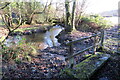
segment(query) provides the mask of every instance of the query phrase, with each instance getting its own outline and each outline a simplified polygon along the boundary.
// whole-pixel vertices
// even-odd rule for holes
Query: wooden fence
[[[78,39],[78,40],[71,41],[66,43],[67,46],[68,44],[69,48],[69,56],[64,60],[69,61],[69,67],[72,68],[74,64],[75,60],[74,62],[74,57],[82,53],[91,49],[92,47],[93,51],[93,55],[94,54],[96,50],[96,46],[100,46],[102,48],[103,47],[104,37],[104,30],[101,31],[101,32],[88,37]],[[84,41],[82,40],[91,39],[89,38],[94,38],[94,40],[93,45],[82,50],[75,53],[74,54],[73,48],[73,44],[79,42]],[[98,40],[97,36],[98,38],[99,36],[99,42]]]

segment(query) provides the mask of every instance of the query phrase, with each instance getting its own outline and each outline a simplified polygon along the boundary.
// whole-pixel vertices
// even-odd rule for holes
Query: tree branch
[[[45,12],[46,8],[52,4],[52,0],[51,0],[49,5],[47,5],[48,1],[48,0],[47,1],[43,10],[44,11],[38,12],[34,12],[34,14],[41,14]]]
[[[2,18],[4,23],[5,23],[6,26],[10,33],[11,30],[6,19],[5,15],[3,15],[5,16],[1,15]]]
[[[22,23],[22,19],[21,14],[19,20],[20,18],[19,23],[12,31],[10,32],[12,32],[18,28],[19,28]]]
[[[5,8],[11,3],[7,3],[2,7],[1,6],[0,10]]]

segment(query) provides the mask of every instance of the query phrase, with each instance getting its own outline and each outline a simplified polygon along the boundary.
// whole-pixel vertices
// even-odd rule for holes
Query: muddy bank
[[[69,47],[67,46],[63,43],[59,46],[49,47],[43,50],[37,50],[39,51],[39,55],[35,56],[37,57],[31,56],[32,58],[31,62],[22,62],[18,64],[14,63],[16,62],[12,62],[4,63],[3,61],[3,76],[4,80],[6,78],[12,79],[13,78],[17,79],[20,78],[28,79],[32,78],[37,79],[47,78],[45,79],[51,78],[55,78],[60,77],[56,75],[63,69],[68,66],[67,62],[65,60],[65,56],[66,58],[69,54]],[[60,39],[64,42],[66,41],[65,39],[69,36],[70,36],[69,38],[74,40],[85,36],[85,35],[87,36],[91,34],[79,32],[77,33],[75,35],[75,33],[71,35],[67,34],[65,35],[64,33],[64,37]],[[82,41],[81,46],[77,43],[78,44],[73,44],[75,45],[74,49],[74,53],[76,51],[82,50],[80,49],[87,47],[82,45],[86,45],[90,46],[91,44],[92,43],[88,40],[87,42],[83,42]],[[81,55],[76,56],[75,59],[77,62],[78,63],[82,61],[88,57],[84,56],[90,54],[89,51],[85,51],[87,52],[81,54]],[[77,34],[80,33],[82,34]]]
[[[92,79],[97,80],[120,80],[120,55],[115,54],[111,54],[111,57],[106,64],[107,65],[105,65],[98,71],[92,76],[90,80],[94,80]]]
[[[11,36],[16,35],[30,35],[34,33],[44,33],[50,29],[51,27],[52,29],[52,25],[23,25],[21,26],[16,30],[12,33],[10,34]],[[0,25],[0,33],[1,31],[0,35],[5,36],[3,35],[8,33],[8,30],[4,28],[6,27],[4,25]]]
[[[51,27],[52,29],[52,26],[45,26],[35,25],[31,26],[33,25],[30,26],[29,24],[29,27],[23,27],[25,26],[18,28],[21,30],[15,31],[12,33],[10,34],[13,35],[30,35],[36,33],[45,33],[47,30],[48,32]]]
[[[30,35],[34,33],[44,33],[48,30],[46,29],[33,29],[29,30],[26,30],[22,32],[18,31],[11,33],[10,36],[17,35]]]
[[[70,33],[72,34],[67,33],[67,35],[63,30],[57,37],[60,43],[61,42],[62,43],[63,42],[76,40],[87,36],[91,36],[93,34],[95,34],[90,32],[85,32],[77,31]]]
[[[108,51],[103,53],[107,53],[111,55],[111,57],[108,61],[106,65],[105,65],[97,72],[91,77],[91,80],[94,80],[92,79],[97,80],[120,80],[120,55],[115,53],[113,53],[117,48],[118,43],[119,39],[117,38],[119,38],[118,33],[117,34],[118,28],[120,26],[115,26],[107,30],[106,31],[105,38],[106,38],[105,42],[106,42],[104,47],[106,47],[104,48]]]

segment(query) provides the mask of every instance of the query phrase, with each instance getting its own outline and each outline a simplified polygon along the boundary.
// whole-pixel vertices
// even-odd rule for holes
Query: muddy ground
[[[60,46],[53,47],[49,47],[43,50],[38,50],[40,54],[40,55],[35,56],[31,56],[32,58],[31,62],[22,62],[18,64],[17,64],[13,61],[8,61],[6,64],[3,60],[2,70],[3,68],[3,80],[6,79],[30,79],[32,78],[37,79],[41,79],[46,78],[44,79],[53,78],[57,78],[57,74],[63,69],[66,67],[68,67],[68,62],[65,61],[65,59],[69,54],[69,47],[64,43],[65,41],[63,40],[77,39],[83,37],[92,35],[89,33],[82,32],[78,32],[76,33],[78,34],[74,33],[71,35],[66,35],[62,38],[63,44],[62,42]],[[73,45],[75,45],[73,49],[74,49],[74,52],[78,51],[85,47],[90,46],[90,45],[92,41],[93,40],[86,40],[86,41],[79,43]],[[84,56],[90,53],[87,50],[86,52],[76,57],[77,63],[81,62],[82,61],[88,57],[86,57]],[[83,48],[83,45],[87,45],[85,46]],[[81,43],[81,47],[80,45]]]
[[[111,57],[105,65],[100,69],[99,68],[99,72],[98,70],[92,77],[91,80],[120,80],[120,54],[119,53],[117,54],[115,53],[106,52],[111,55]],[[107,49],[112,51],[115,52],[113,51],[117,50],[117,44],[114,43],[116,43],[120,40],[118,40],[119,37],[117,32],[118,30],[118,26],[113,26],[115,27],[110,28],[112,29],[106,30],[106,36],[105,34],[106,41],[108,39],[112,39],[108,41],[107,42],[105,46],[106,47],[107,45]]]
[[[118,54],[111,54],[111,57],[105,65],[103,65],[103,67],[98,70],[91,78],[90,80],[120,80],[120,55]]]
[[[68,34],[66,35],[62,35],[60,40],[58,41],[62,42],[61,45],[62,46],[53,47],[49,47],[44,50],[39,50],[39,54],[40,53],[42,54],[35,57],[32,57],[32,61],[30,62],[23,62],[19,64],[15,64],[14,62],[10,62],[6,63],[3,62],[3,80],[6,79],[25,79],[32,79],[32,78],[36,79],[40,79],[47,78],[45,79],[51,78],[53,78],[52,79],[57,77],[57,73],[58,73],[67,66],[68,66],[66,61],[64,60],[66,56],[70,55],[68,54],[69,50],[68,46],[65,45],[65,42],[71,40],[76,40],[82,37],[89,36],[93,34],[91,33],[81,32],[77,32],[70,35]],[[120,55],[108,53],[111,54],[111,58],[108,60],[107,64],[106,64],[93,75],[90,80],[120,80]],[[91,45],[92,45],[93,41],[94,40],[90,39],[80,43],[74,44],[74,52],[77,51],[82,50],[82,49]],[[80,62],[87,58],[83,56],[91,53],[88,51],[84,53],[78,56],[76,59],[79,63]]]

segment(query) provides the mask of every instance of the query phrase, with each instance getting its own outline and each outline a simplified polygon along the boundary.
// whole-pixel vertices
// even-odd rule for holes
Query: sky
[[[118,3],[120,0],[87,0],[87,5],[86,12],[89,13],[97,13],[105,11],[116,10],[118,9]],[[60,2],[65,0],[53,0],[53,2],[55,2],[59,1]],[[46,2],[48,0],[43,0],[43,2]],[[78,0],[76,1],[80,1],[82,0]]]
[[[89,13],[97,13],[105,11],[117,10],[118,8],[118,3],[120,0],[87,0],[87,5],[86,12]],[[5,1],[32,1],[30,0],[3,0]],[[51,0],[54,2],[63,2],[66,0]],[[45,2],[48,0],[36,0],[42,2],[40,1]],[[76,0],[79,1],[83,1],[81,0]],[[49,0],[47,1],[52,1],[50,0]],[[0,0],[1,2],[2,0]]]
[[[89,2],[89,4],[87,8],[88,12],[91,13],[89,12],[97,13],[105,11],[116,10],[118,9],[118,4],[119,0],[88,0]]]

